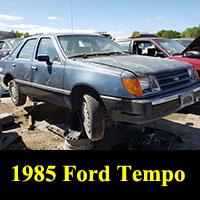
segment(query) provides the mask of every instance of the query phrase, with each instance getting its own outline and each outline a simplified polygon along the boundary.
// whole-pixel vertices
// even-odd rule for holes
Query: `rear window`
[[[19,43],[23,41],[23,39],[12,39],[14,40],[10,40],[9,42],[14,49]]]
[[[129,51],[130,43],[130,41],[124,41],[122,42],[117,42],[123,49],[125,51]]]

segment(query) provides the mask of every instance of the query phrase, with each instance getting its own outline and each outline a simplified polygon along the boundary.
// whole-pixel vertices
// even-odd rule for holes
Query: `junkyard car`
[[[8,39],[0,40],[0,60],[3,56],[4,57],[10,54],[10,52],[24,39],[22,38],[10,38],[12,39]]]
[[[26,40],[15,49],[10,56],[5,58],[0,61],[0,72],[3,77],[4,84],[9,86],[10,95],[13,102],[17,107],[25,104],[27,96],[70,108],[81,113],[84,128],[87,135],[92,141],[97,141],[103,138],[105,126],[105,112],[109,113],[113,120],[138,124],[143,124],[160,118],[177,111],[186,106],[190,105],[199,100],[200,92],[200,82],[192,65],[186,63],[165,59],[131,55],[124,52],[121,47],[109,39],[103,36],[90,34],[51,34],[32,37]]]
[[[189,63],[193,65],[198,70],[199,76],[200,74],[200,34],[196,39],[191,42],[186,48],[182,45],[175,41],[170,39],[154,38],[132,38],[124,39],[116,41],[119,45],[123,47],[126,51],[130,51],[132,54],[148,56],[157,57],[168,58],[174,60],[178,60],[180,61]]]

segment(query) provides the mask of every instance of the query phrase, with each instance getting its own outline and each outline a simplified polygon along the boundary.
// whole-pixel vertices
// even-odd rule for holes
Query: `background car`
[[[138,37],[145,38],[159,38],[157,35],[153,34],[140,34],[140,36]]]
[[[23,38],[10,38],[12,39],[8,39],[0,40],[0,60],[3,56],[4,57],[10,54],[11,51],[22,41],[23,41]]]
[[[12,38],[8,39],[0,40],[0,59],[1,59],[6,56],[10,54],[15,47],[21,42],[25,39],[22,38]],[[3,86],[3,94],[7,94],[6,95],[8,94],[8,89],[3,83],[2,76],[0,76],[0,84],[4,85]]]
[[[174,60],[176,60],[189,63],[193,65],[198,70],[199,76],[200,74],[200,34],[196,39],[191,42],[189,46],[185,47],[179,43],[175,41],[170,39],[156,38],[132,38],[124,39],[116,41],[120,46],[122,46],[125,51],[127,51],[131,52],[131,54],[147,56],[155,57],[168,58]]]
[[[193,38],[178,38],[174,39],[171,39],[179,43],[185,47],[186,47],[195,39]]]

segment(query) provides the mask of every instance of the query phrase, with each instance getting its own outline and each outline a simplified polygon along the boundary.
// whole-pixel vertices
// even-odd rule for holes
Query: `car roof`
[[[174,38],[171,40],[186,40],[190,41],[196,39],[194,38]]]
[[[79,32],[73,33],[68,33],[62,32],[64,33],[53,33],[41,34],[33,36],[32,37],[48,36],[56,36],[67,35],[71,36],[72,35],[88,35],[95,36],[99,36],[106,37],[100,34],[94,33],[77,33]]]
[[[162,38],[150,37],[137,37],[133,38],[128,38],[116,40],[116,42],[125,41],[139,40],[149,40],[162,39],[160,40],[164,39],[163,40],[166,38]]]
[[[106,38],[108,38],[100,34],[94,33],[46,33],[48,34],[44,34],[34,35],[30,37],[24,39],[40,38],[41,37],[50,37],[55,36],[53,37],[62,36],[66,36],[64,35],[69,36],[73,36],[71,35],[76,36],[88,36],[86,35],[91,36],[97,36]]]

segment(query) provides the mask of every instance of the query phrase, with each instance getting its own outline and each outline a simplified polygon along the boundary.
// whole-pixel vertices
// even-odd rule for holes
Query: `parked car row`
[[[128,39],[125,41],[131,54],[127,52],[116,43],[106,37],[94,34],[48,34],[44,35],[34,36],[26,39],[15,48],[10,55],[0,60],[0,76],[2,77],[4,85],[8,86],[10,95],[13,102],[16,106],[23,106],[26,102],[27,96],[33,98],[63,106],[68,107],[81,114],[81,119],[86,133],[89,139],[93,141],[97,141],[103,138],[105,127],[105,113],[108,113],[114,121],[143,124],[153,121],[177,111],[200,100],[200,83],[199,76],[194,66],[189,63],[175,60],[191,59],[186,51],[179,56],[174,55],[184,50],[182,46],[175,45],[176,49],[169,41],[171,49],[167,49],[168,45],[168,41],[157,38],[147,38]],[[167,57],[172,59],[165,59],[161,57]],[[123,43],[118,41],[119,45]]]

